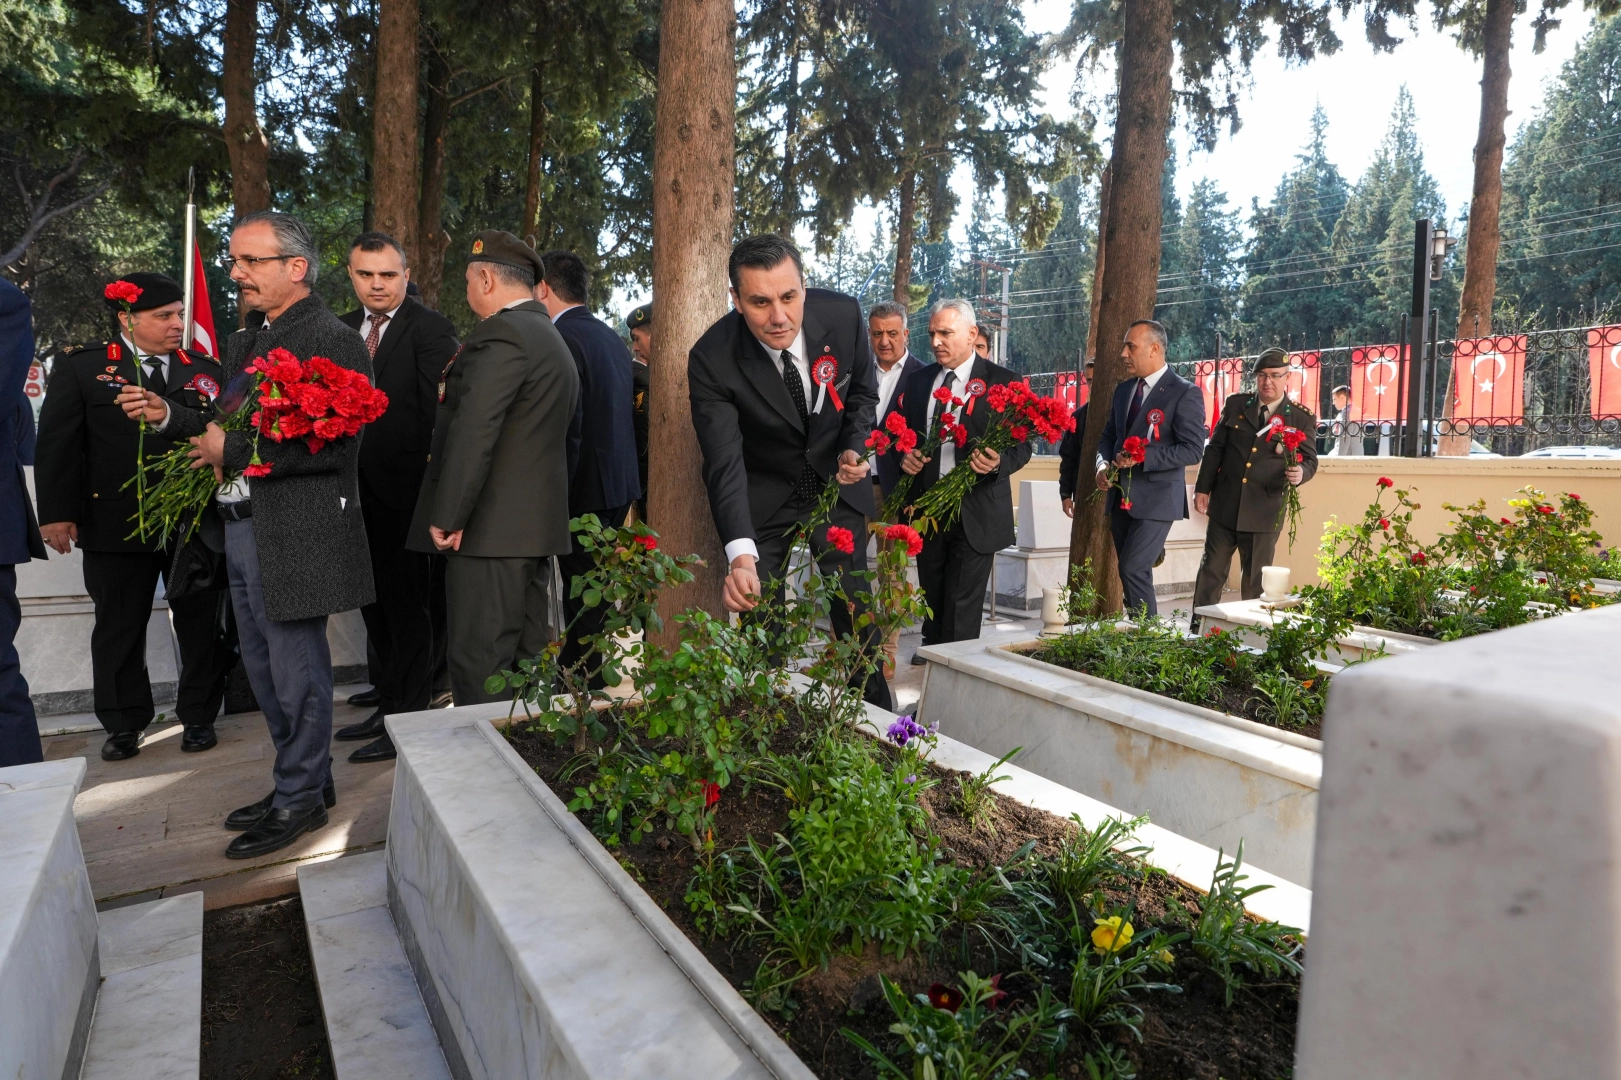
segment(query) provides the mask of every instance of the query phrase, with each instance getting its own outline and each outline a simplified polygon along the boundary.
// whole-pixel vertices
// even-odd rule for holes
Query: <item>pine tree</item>
[[[1218,332],[1231,341],[1239,281],[1238,255],[1241,239],[1237,211],[1228,208],[1227,197],[1210,178],[1201,178],[1191,189],[1185,210],[1179,211],[1175,225],[1167,230],[1156,316],[1165,326],[1170,338],[1168,356],[1175,361],[1215,356]]]
[[[1020,372],[1075,371],[1087,340],[1090,313],[1089,302],[1095,257],[1096,195],[1081,177],[1073,176],[1059,182],[1053,190],[1063,209],[1045,247],[1017,259],[1011,287],[1013,295],[1011,357]]]

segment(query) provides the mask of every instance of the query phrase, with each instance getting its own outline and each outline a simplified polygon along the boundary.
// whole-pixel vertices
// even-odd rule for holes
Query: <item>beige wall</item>
[[[1366,506],[1374,500],[1377,478],[1387,477],[1411,491],[1411,498],[1421,505],[1412,522],[1417,535],[1428,543],[1456,519],[1442,504],[1466,505],[1484,497],[1489,512],[1499,516],[1512,514],[1505,501],[1527,484],[1549,493],[1575,492],[1595,508],[1595,526],[1610,545],[1621,541],[1621,460],[1599,461],[1503,458],[1499,459],[1324,457],[1313,480],[1300,488],[1302,506],[1296,543],[1290,551],[1286,533],[1280,540],[1274,563],[1292,567],[1292,584],[1316,583],[1316,551],[1327,519],[1336,516],[1341,524],[1360,520]],[[1387,493],[1385,505],[1394,503]]]

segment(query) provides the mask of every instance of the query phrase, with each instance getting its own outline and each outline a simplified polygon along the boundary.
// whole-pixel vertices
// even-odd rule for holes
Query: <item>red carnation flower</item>
[[[120,279],[107,285],[104,290],[104,296],[108,299],[127,304],[133,304],[142,294],[143,290],[131,282]]]
[[[885,428],[892,434],[897,436],[901,435],[909,430],[905,417],[900,412],[892,412],[885,418]]]
[[[659,546],[659,541],[657,537],[652,535],[641,535],[634,538],[635,542],[643,547],[649,552],[656,550]]]
[[[854,540],[853,533],[849,529],[837,526],[830,526],[827,530],[827,540],[830,546],[836,550],[845,554],[852,554],[854,550]]]
[[[1141,463],[1145,462],[1147,442],[1140,436],[1129,436],[1122,442],[1122,451],[1131,457],[1134,462]]]
[[[1379,527],[1383,530],[1388,530],[1390,526],[1390,521],[1386,518],[1381,518],[1379,521]]]
[[[898,452],[909,453],[915,449],[917,444],[917,433],[909,429],[899,434],[896,439],[895,446]]]
[[[1427,555],[1421,551],[1415,551],[1410,555],[1410,560],[1413,565],[1422,566],[1427,563]]]
[[[880,454],[888,451],[891,445],[891,438],[882,431],[875,430],[870,433],[865,445],[869,448]]]
[[[268,464],[264,463],[255,463],[247,465],[244,471],[244,475],[251,478],[263,477],[271,474],[273,463]]]
[[[1122,500],[1119,505],[1120,509],[1129,511],[1132,507],[1132,502],[1128,499]]]
[[[955,1014],[964,1002],[964,996],[961,991],[941,983],[933,983],[928,990],[928,1000],[932,1007]]]
[[[968,435],[966,427],[959,425],[952,429],[951,436],[956,446],[960,448],[964,446],[968,440]]]
[[[1513,523],[1511,519],[1505,516],[1506,517],[1500,517],[1500,523],[1504,525],[1512,525]]]
[[[922,550],[923,540],[921,536],[913,527],[903,524],[897,524],[886,527],[883,535],[886,540],[903,542],[906,548],[907,554],[914,557]]]
[[[1011,426],[1009,430],[1011,435],[1016,441],[1021,442],[1025,441],[1029,434],[1029,427],[1021,424],[1016,424]]]
[[[702,786],[705,803],[705,811],[716,805],[720,800],[720,789],[719,785],[711,781],[703,781]]]
[[[933,392],[933,397],[939,402],[943,404],[950,402],[952,399],[952,394],[945,386],[941,386]]]
[[[1394,481],[1387,477],[1380,477],[1376,482],[1378,487],[1383,488],[1388,488],[1393,487]]]

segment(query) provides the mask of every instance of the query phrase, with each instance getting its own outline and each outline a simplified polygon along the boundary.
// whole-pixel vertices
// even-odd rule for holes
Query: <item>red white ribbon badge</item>
[[[984,380],[976,377],[967,382],[966,390],[968,400],[964,411],[965,415],[972,415],[975,400],[986,393],[987,386]]]
[[[1156,409],[1150,410],[1147,416],[1147,422],[1150,439],[1157,442],[1160,438],[1160,426],[1166,417],[1162,409]]]
[[[836,410],[842,411],[842,402],[833,384],[838,370],[837,360],[832,355],[822,355],[812,366],[812,380],[820,387],[814,412],[819,412],[824,399],[830,395]]]
[[[188,387],[202,393],[211,401],[217,398],[220,389],[218,383],[207,375],[198,375],[192,379]]]

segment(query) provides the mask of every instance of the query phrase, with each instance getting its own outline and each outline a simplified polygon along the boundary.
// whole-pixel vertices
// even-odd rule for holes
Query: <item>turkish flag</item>
[[[193,253],[194,273],[194,288],[193,309],[191,313],[193,348],[217,359],[219,354],[216,342],[215,327],[206,281],[205,269],[199,247],[194,243]]]
[[[1295,352],[1289,354],[1290,367],[1286,393],[1290,400],[1317,416],[1321,405],[1320,391],[1321,369],[1319,351]]]
[[[1054,395],[1065,402],[1072,412],[1088,402],[1089,396],[1089,385],[1081,381],[1076,372],[1058,372],[1055,378]]]
[[[1455,342],[1453,369],[1453,418],[1461,420],[1503,422],[1516,422],[1523,418],[1524,406],[1523,387],[1527,342],[1525,335],[1459,340]]]
[[[1592,327],[1588,332],[1591,398],[1591,414],[1596,419],[1621,417],[1621,326]]]
[[[1373,422],[1397,420],[1405,384],[1407,365],[1402,345],[1383,345],[1352,349],[1351,366],[1349,420],[1356,422]]]
[[[1217,360],[1206,360],[1197,362],[1194,369],[1195,381],[1203,397],[1208,433],[1213,434],[1220,421],[1221,411],[1227,396],[1238,391],[1242,384],[1243,362],[1241,358],[1226,358]]]

